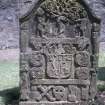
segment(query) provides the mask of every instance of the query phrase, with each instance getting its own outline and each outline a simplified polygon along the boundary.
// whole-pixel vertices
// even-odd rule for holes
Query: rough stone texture
[[[98,17],[99,18],[102,20],[101,25],[100,37],[99,41],[101,42],[105,42],[105,0],[85,0],[89,5],[92,10]],[[102,48],[100,45],[100,50]]]
[[[105,24],[105,0],[84,0],[88,5],[93,13],[93,14],[97,15],[98,18],[102,19],[101,25],[101,29],[100,40],[99,38],[100,42],[105,42],[105,28],[104,30]],[[24,14],[28,12],[29,8],[33,8],[33,5],[39,0],[20,0],[20,8],[19,6],[20,10],[20,17],[24,15]]]
[[[91,11],[86,3],[82,0],[81,1],[75,0],[44,0],[46,1],[40,0],[35,0],[33,5],[32,1],[26,1],[21,2],[21,6],[25,3],[30,3],[31,8],[21,16],[20,23],[21,34],[20,37],[20,46],[21,50],[20,59],[20,84],[21,88],[20,105],[43,105],[41,104],[48,105],[89,105],[89,100],[93,100],[96,94],[96,70],[98,63],[97,64],[98,58],[97,59],[98,49],[98,42],[100,27],[100,21]]]
[[[105,14],[105,6],[104,6],[105,4],[105,0],[85,0],[85,1],[89,6],[94,13],[99,17],[97,18],[102,18]]]
[[[20,17],[26,14],[29,10],[29,8],[33,8],[33,4],[37,2],[39,0],[19,0],[19,15]]]
[[[18,25],[19,27],[19,22],[18,18],[17,14],[18,15],[16,11],[17,11],[17,8],[18,0],[14,1],[16,0],[0,0],[0,49],[13,48],[18,48],[19,46],[19,29]]]
[[[28,12],[29,8],[33,8],[33,4],[34,4],[39,0],[0,0],[0,25],[1,23],[0,30],[0,49],[11,48],[15,48],[19,47],[19,38],[18,19],[17,14],[15,10],[16,10],[16,5],[20,5],[19,6],[18,10],[21,12],[19,12],[20,16],[19,14],[20,17],[27,13],[27,10]],[[105,42],[105,37],[104,33],[105,34],[104,30],[105,24],[104,25],[105,20],[104,22],[105,16],[105,0],[85,0],[85,1],[89,6],[93,12],[94,13],[98,16],[96,17],[102,18],[101,32],[100,39],[101,42]]]
[[[34,4],[39,0],[0,0],[0,25],[1,23],[0,30],[0,49],[10,48],[14,48],[19,47],[19,34],[18,23],[18,19],[17,14],[15,10],[16,10],[16,5],[19,5],[19,8],[18,8],[20,12],[19,11],[20,16],[19,14],[20,17],[27,13],[27,10],[28,12],[29,8],[33,8],[33,4]],[[100,40],[101,42],[105,42],[105,34],[104,30],[105,24],[104,25],[105,20],[104,22],[105,16],[105,0],[85,0],[85,1],[89,6],[93,12],[94,13],[98,16],[97,17],[102,19],[101,28],[102,26],[101,31]]]

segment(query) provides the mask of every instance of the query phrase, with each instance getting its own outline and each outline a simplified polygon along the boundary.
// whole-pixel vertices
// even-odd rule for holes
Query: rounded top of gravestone
[[[41,1],[42,2],[46,3],[45,2],[49,3],[51,1],[52,3],[52,1],[56,2],[58,0],[22,0],[24,1],[20,3],[20,8],[19,6],[20,10],[20,19],[24,19],[24,18],[29,16],[30,14],[31,16],[32,11],[36,10],[34,9],[37,8],[40,3],[41,5]],[[91,2],[86,2],[90,0],[81,0],[80,3],[82,3],[86,6],[86,10],[89,12],[90,12],[91,15],[95,18],[100,20],[100,17],[95,14],[95,12],[91,9],[93,9],[91,5],[89,3]],[[76,2],[77,1],[78,3],[78,0],[67,0],[70,2]],[[51,8],[53,9],[55,9],[55,5],[54,7]],[[49,8],[50,11],[52,9],[50,8]],[[69,8],[70,6],[68,2]],[[61,1],[63,2],[64,0]]]
[[[31,10],[35,7],[33,6],[39,1],[37,0],[20,0],[19,4],[19,8],[20,12],[19,10],[19,16],[20,18],[24,16],[26,15],[24,14],[26,14]]]

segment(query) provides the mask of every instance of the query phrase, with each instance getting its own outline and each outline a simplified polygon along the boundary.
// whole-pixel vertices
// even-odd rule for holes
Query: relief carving
[[[45,97],[50,101],[55,101],[55,97],[54,99],[53,96],[48,92],[53,89],[53,86],[46,87],[45,85],[45,87],[39,86],[38,85],[37,90],[40,92],[41,96],[42,97],[36,97],[36,100],[39,101],[40,101]]]
[[[81,18],[87,17],[87,14],[83,7],[77,2],[75,1],[77,0],[71,0],[73,1],[69,0],[65,0],[67,1],[61,0],[63,1],[59,0],[45,0],[47,1],[43,2],[41,6],[42,6],[43,9],[44,7],[44,11],[45,9],[48,13],[52,14],[50,15],[54,17],[61,16],[65,16],[68,20],[73,21],[77,20]],[[65,19],[66,18],[62,19],[65,20]]]
[[[54,54],[55,52],[55,54],[59,53],[63,53],[65,51],[61,51],[59,52],[58,44],[56,43],[52,43],[47,46],[48,50],[49,55],[50,54]]]
[[[41,54],[37,53],[33,53],[30,57],[29,64],[30,62],[31,67],[42,67],[43,65],[43,59]]]
[[[87,51],[91,53],[91,43],[89,39],[90,38],[87,38],[83,36],[81,37],[76,37],[76,43],[73,45],[76,47],[77,51]]]
[[[39,42],[35,42],[35,38],[33,37],[31,37],[29,42],[31,43],[29,43],[31,48],[33,49],[31,50],[37,51],[41,51],[42,49],[42,44]]]
[[[46,39],[49,38],[66,38],[67,36],[70,37],[70,35],[68,35],[73,33],[73,30],[76,31],[75,29],[75,25],[79,19],[87,18],[88,16],[86,12],[82,6],[83,5],[81,5],[77,2],[69,0],[66,1],[62,0],[64,1],[58,0],[45,0],[40,6],[37,10],[36,15],[34,19],[37,20],[36,28],[33,30],[36,30],[36,34],[35,32],[36,37],[42,37]],[[73,26],[74,24],[74,28],[72,31],[72,28],[71,31],[72,33],[69,32],[70,29],[68,28],[72,26],[71,25]],[[81,31],[85,31],[86,30],[82,28]],[[76,33],[73,34],[75,36]],[[77,30],[78,31],[78,30],[76,27]]]
[[[70,42],[66,43],[65,41],[66,41],[65,39],[63,43],[62,41],[58,43],[58,42],[55,41],[54,43],[50,43],[50,42],[46,45],[48,50],[48,53],[51,54],[72,54],[76,52],[76,49],[72,43]],[[59,38],[58,40],[60,40]]]
[[[66,90],[63,86],[55,86],[53,89],[53,93],[56,100],[59,101],[66,101],[66,93],[67,95]]]
[[[31,80],[36,79],[42,79],[44,77],[43,70],[43,69],[35,67],[34,67],[30,69],[30,75],[29,73],[30,77]]]
[[[74,44],[70,44],[66,43],[62,45],[64,50],[66,54],[72,54],[76,52],[76,48],[72,45]]]
[[[75,75],[77,79],[81,79],[85,80],[89,79],[89,68],[83,67],[80,67],[76,68],[76,70]]]
[[[21,72],[28,72],[29,68],[29,66],[27,62],[28,61],[23,61],[25,60],[21,61],[20,73]]]
[[[88,86],[85,86],[81,88],[81,94],[82,92],[81,97],[81,99],[85,101],[88,100],[89,100],[89,90],[88,92],[89,88]]]
[[[84,105],[88,102],[89,98],[94,99],[96,90],[93,84],[96,85],[95,81],[96,79],[96,72],[93,73],[91,70],[92,68],[96,68],[96,63],[97,59],[96,54],[98,51],[96,46],[97,44],[97,38],[99,30],[98,26],[99,26],[98,20],[90,14],[89,10],[82,1],[76,0],[38,0],[33,9],[29,13],[28,15],[21,20],[22,31],[21,34],[21,52],[26,54],[26,56],[22,57],[20,64],[21,88],[21,95],[22,105],[32,105],[36,104],[38,105],[42,104],[47,105],[69,105],[74,105],[78,104],[80,105]]]
[[[75,56],[75,62],[78,66],[83,67],[89,67],[90,63],[90,57],[89,53],[85,51],[80,51],[82,52],[77,52]]]
[[[45,72],[45,60],[44,56],[40,53],[37,53],[35,52],[31,54],[29,60],[30,68],[29,72],[30,78],[31,80],[36,79],[40,79],[44,78]]]
[[[22,73],[20,74],[21,78],[20,82],[21,88],[20,95],[20,99],[26,101],[29,99],[28,88],[29,90],[29,85],[28,76],[26,72],[24,73]]]
[[[39,86],[34,87],[35,89],[33,90],[35,91],[30,94],[33,95],[34,93],[34,97],[35,99],[33,100],[40,101],[46,101],[47,100],[52,102],[57,101],[64,101],[65,100],[66,102],[67,98],[66,93],[67,95],[65,87],[61,86],[52,86],[54,85],[48,86],[43,86],[39,85]]]
[[[73,102],[77,102],[77,104],[80,100],[81,98],[80,94],[81,96],[81,91],[79,87],[71,85],[69,85],[68,88],[68,101]]]
[[[73,58],[72,60],[72,55],[69,55],[64,54],[60,55],[49,55],[48,57],[47,72],[48,77],[53,78],[69,78],[71,76],[72,72],[72,64]]]

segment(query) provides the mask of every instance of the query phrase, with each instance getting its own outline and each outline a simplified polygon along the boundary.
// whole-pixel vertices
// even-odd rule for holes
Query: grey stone
[[[0,49],[5,49],[10,48],[8,49],[15,48],[19,48],[19,23],[17,10],[18,6],[17,7],[18,1],[19,0],[0,0],[0,25],[1,23],[0,28]]]
[[[89,6],[91,8],[91,12],[92,10],[93,12],[96,16],[102,20],[101,25],[100,36],[99,41],[101,42],[105,42],[105,27],[104,29],[105,25],[104,22],[105,24],[105,0],[85,0],[85,1]]]
[[[98,57],[97,59],[98,49],[98,42],[100,27],[100,22],[99,17],[91,12],[91,8],[87,5],[86,1],[83,0],[83,2],[75,0],[43,0],[34,0],[36,1],[30,0],[32,1],[24,1],[20,4],[22,5],[26,4],[24,8],[29,8],[31,9],[24,11],[20,19],[20,30],[21,28],[20,43],[21,52],[20,61],[20,79],[21,83],[20,86],[21,88],[20,105],[89,105],[89,100],[93,100],[96,94],[96,72]]]

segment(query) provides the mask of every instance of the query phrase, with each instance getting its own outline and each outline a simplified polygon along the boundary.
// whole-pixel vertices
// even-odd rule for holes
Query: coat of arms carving
[[[99,34],[100,20],[93,15],[86,4],[85,4],[84,0],[37,0],[34,5],[20,20],[21,29],[20,42],[21,51],[20,64],[21,90],[20,105],[89,105],[89,100],[93,100],[96,94],[96,73],[97,63],[98,43],[97,39],[98,39]]]

